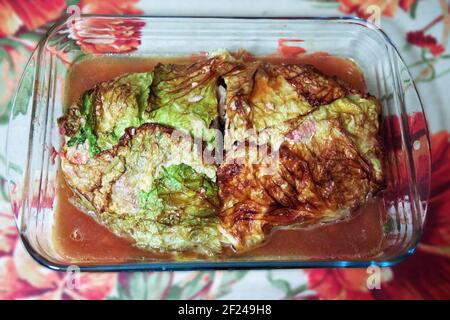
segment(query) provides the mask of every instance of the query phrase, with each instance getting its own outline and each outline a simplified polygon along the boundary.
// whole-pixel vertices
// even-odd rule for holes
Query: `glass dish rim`
[[[423,225],[415,240],[405,253],[385,260],[363,260],[359,261],[347,260],[270,260],[248,261],[216,261],[212,260],[156,262],[96,264],[76,265],[57,263],[51,261],[43,256],[33,248],[26,236],[20,230],[19,223],[14,215],[15,223],[21,240],[28,253],[40,264],[52,270],[59,271],[65,271],[74,266],[81,271],[98,272],[111,271],[172,271],[205,270],[264,269],[317,268],[357,268],[373,266],[388,267],[398,264],[414,253],[423,232]],[[80,17],[114,19],[157,19],[161,20],[172,19],[184,20],[184,19],[233,21],[244,20],[260,20],[327,21],[339,23],[348,21],[370,29],[382,37],[386,44],[394,50],[400,62],[406,65],[396,46],[382,28],[362,18],[351,16],[288,16],[284,17],[224,16],[201,16],[143,15],[86,14],[81,14]],[[12,106],[14,109],[18,92],[21,85],[25,72],[28,68],[35,54],[40,56],[47,40],[62,26],[67,22],[70,16],[66,15],[56,20],[36,46],[26,64],[15,93]],[[411,80],[412,87],[418,98],[421,113],[426,120],[423,102],[414,80],[411,75],[410,70],[406,68],[407,74]],[[9,193],[11,194],[12,181],[9,177],[9,169],[8,142],[5,147],[7,184]],[[431,159],[430,142],[430,136],[427,122],[425,121],[425,133],[428,143],[428,155]],[[9,141],[10,126],[13,118],[13,111],[9,118],[6,141]],[[429,193],[425,201],[427,205],[429,201]],[[413,201],[421,201],[416,196]],[[414,169],[414,161],[411,160]],[[33,87],[37,84],[33,82]]]

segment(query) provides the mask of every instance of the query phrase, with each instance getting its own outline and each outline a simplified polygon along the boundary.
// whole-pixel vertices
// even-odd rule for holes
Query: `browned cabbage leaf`
[[[374,97],[354,91],[336,79],[324,75],[310,65],[272,64],[260,61],[246,61],[241,57],[224,52],[192,64],[159,64],[152,72],[128,74],[99,84],[84,93],[80,100],[71,106],[61,120],[66,134],[61,154],[61,167],[66,181],[74,192],[77,204],[116,234],[133,239],[137,247],[160,252],[192,252],[209,255],[218,254],[224,246],[232,245],[238,251],[248,250],[262,243],[274,228],[294,228],[338,221],[350,217],[355,210],[383,188],[383,154],[379,138],[380,105]],[[222,164],[205,163],[202,153],[211,146],[220,149],[220,144],[214,144],[222,115],[225,160]],[[191,137],[202,137],[200,146],[192,146]],[[174,136],[177,129],[182,132]]]
[[[233,58],[227,54],[222,54],[202,61],[191,64],[159,64],[155,67],[153,84],[152,84],[149,104],[144,115],[147,122],[153,122],[170,126],[182,131],[189,132],[192,136],[199,137],[209,143],[214,143],[219,114],[218,111],[218,99],[217,92],[219,77],[234,67],[231,61]]]
[[[323,75],[309,66],[273,65],[254,63],[224,77],[229,90],[227,101],[227,124],[225,134],[226,157],[218,172],[218,179],[223,206],[221,213],[221,229],[225,237],[238,251],[247,250],[263,242],[274,227],[297,227],[337,221],[350,217],[355,208],[363,204],[383,187],[382,152],[379,136],[379,120],[381,109],[376,99],[370,96],[365,96],[344,88],[340,83]],[[237,85],[240,81],[247,86]]]
[[[221,237],[218,227],[219,222],[217,214],[219,207],[218,189],[215,180],[216,169],[214,165],[203,164],[201,153],[188,136],[173,135],[173,128],[147,123],[135,129],[129,129],[114,148],[102,152],[94,157],[90,156],[86,144],[77,147],[64,145],[61,155],[61,167],[66,181],[74,192],[76,203],[98,221],[106,226],[117,235],[132,239],[137,247],[160,252],[192,252],[210,255],[221,251]]]
[[[132,127],[138,127],[142,122],[142,112],[146,108],[151,82],[152,84],[152,73],[133,73],[117,77],[109,81],[102,82],[86,92],[83,95],[80,99],[69,107],[67,112],[60,120],[63,124],[66,136],[70,138],[68,142],[68,146],[76,146],[87,142],[89,145],[90,154],[95,155],[104,150],[110,149],[117,144],[127,128]]]
[[[246,139],[245,132],[249,129],[254,129],[257,133],[269,127],[274,127],[281,124],[285,121],[304,115],[313,110],[318,106],[329,103],[346,95],[349,90],[332,78],[326,76],[311,66],[307,65],[272,64],[257,62],[241,63],[230,72],[225,75],[224,79],[227,86],[227,94],[225,148],[229,148],[233,142]]]

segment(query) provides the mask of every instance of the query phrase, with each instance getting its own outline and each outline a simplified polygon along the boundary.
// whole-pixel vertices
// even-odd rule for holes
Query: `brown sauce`
[[[383,238],[381,208],[381,201],[373,200],[358,210],[354,218],[346,221],[306,229],[286,230],[275,230],[263,245],[250,251],[237,255],[229,250],[216,259],[245,260],[279,259],[283,260],[304,259],[324,260],[329,259],[366,259],[380,252]],[[58,205],[56,209],[54,240],[59,254],[69,261],[84,264],[160,260],[169,260],[170,256],[140,250],[134,247],[131,241],[118,237],[71,204],[71,191],[60,176],[58,186]],[[167,63],[192,62],[199,57],[169,58],[94,57],[78,61],[72,66],[67,78],[66,106],[76,100],[83,92],[99,82],[108,80],[124,73],[150,71],[158,62]],[[364,77],[356,64],[350,60],[323,53],[302,54],[294,58],[288,58],[275,55],[263,59],[273,63],[305,63],[313,65],[326,74],[337,77],[357,89],[365,91]]]
[[[352,88],[356,89],[362,92],[365,92],[366,88],[364,77],[360,69],[356,63],[351,60],[336,56],[323,52],[318,52],[311,54],[302,54],[294,58],[287,57],[277,54],[271,56],[263,59],[272,63],[299,63],[312,65],[327,75],[336,77],[343,81]]]
[[[381,205],[379,200],[373,200],[358,210],[353,218],[342,222],[302,229],[290,230],[278,230],[273,233],[265,244],[260,247],[241,255],[247,257],[252,257],[278,259],[311,259],[318,260],[341,259],[351,259],[355,260],[367,258],[376,255],[380,250],[382,242],[383,236],[379,205]]]
[[[58,202],[55,219],[55,225],[54,240],[58,253],[68,260],[85,263],[102,262],[121,262],[141,260],[162,259],[167,258],[167,256],[137,249],[131,245],[131,241],[118,237],[113,234],[105,227],[95,222],[93,218],[81,211],[71,203],[72,192],[65,182],[61,173],[58,178]]]

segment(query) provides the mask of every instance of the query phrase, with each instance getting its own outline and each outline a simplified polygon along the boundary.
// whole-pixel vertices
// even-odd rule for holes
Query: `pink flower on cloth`
[[[136,7],[136,5],[140,0],[110,0],[106,1],[90,0],[81,0],[78,5],[82,8],[82,13],[91,14],[93,13],[98,14],[130,14],[128,15],[137,14],[141,14],[144,12]]]
[[[306,271],[308,278],[309,289],[316,291],[315,298],[324,299],[450,299],[450,204],[448,200],[450,196],[450,133],[443,131],[432,135],[432,166],[431,191],[426,224],[422,238],[415,253],[405,261],[391,268],[383,269],[381,276],[381,290],[369,290],[366,283],[368,276],[367,269],[311,269]],[[414,124],[413,119],[410,124]]]
[[[17,230],[13,219],[11,214],[3,212],[0,212],[0,258],[5,255],[10,255],[14,250],[17,239]]]
[[[381,13],[385,16],[392,17],[395,13],[399,7],[405,11],[409,11],[412,6],[417,0],[339,0],[340,5],[339,10],[345,13],[350,14],[354,14],[362,18],[368,18],[372,14],[371,7],[374,6],[380,8]]]
[[[75,273],[57,272],[43,267],[33,260],[19,240],[12,216],[6,213],[0,213],[0,300],[13,299],[103,299],[109,296],[116,286],[117,280],[117,273]]]
[[[6,0],[0,0],[0,37],[4,37],[12,35],[21,29],[32,30],[37,28],[52,20],[53,20],[60,16],[66,6],[66,2],[63,0],[38,0],[28,1]]]
[[[445,47],[441,44],[439,43],[435,37],[431,35],[427,35],[421,30],[417,31],[411,31],[407,33],[407,41],[411,44],[422,48],[426,48],[430,50],[431,54],[434,56],[438,56],[444,52],[445,51]]]
[[[72,25],[72,36],[76,39],[77,43],[85,53],[127,53],[136,50],[140,44],[141,30],[145,24],[142,20],[136,19],[134,20],[130,19],[126,21],[120,20],[115,21],[93,18],[86,21],[80,20],[79,22]],[[136,7],[137,0],[127,0],[123,1],[115,0],[109,1],[81,0],[79,5],[83,14],[90,14],[94,13],[99,14],[127,14],[131,15],[142,14],[142,11]],[[85,28],[91,29],[102,30],[102,35],[107,34],[110,36],[98,39],[98,35],[86,35]]]

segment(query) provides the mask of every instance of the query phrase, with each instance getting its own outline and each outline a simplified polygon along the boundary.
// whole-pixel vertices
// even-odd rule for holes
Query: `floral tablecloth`
[[[450,299],[450,140],[450,53],[448,40],[450,31],[450,5],[448,0],[373,0],[305,1],[277,0],[276,8],[273,1],[264,0],[256,2],[243,0],[217,1],[160,1],[114,0],[106,1],[84,0],[0,0],[0,299],[216,299],[221,298],[256,299]],[[425,232],[415,254],[404,262],[394,267],[381,270],[381,288],[369,290],[367,285],[368,273],[366,269],[334,269],[176,272],[120,273],[81,273],[77,287],[69,284],[69,274],[55,272],[38,265],[28,254],[20,243],[8,201],[4,169],[5,156],[4,149],[7,122],[13,94],[24,66],[34,47],[54,20],[64,13],[69,5],[78,5],[82,13],[155,14],[266,15],[356,15],[367,18],[378,10],[382,15],[378,22],[397,45],[415,77],[424,102],[432,136],[432,190]]]

